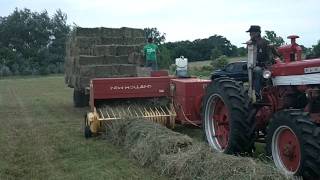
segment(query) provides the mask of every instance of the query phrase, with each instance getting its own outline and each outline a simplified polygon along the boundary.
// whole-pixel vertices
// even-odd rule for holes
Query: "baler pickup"
[[[94,134],[105,131],[105,125],[112,123],[112,121],[123,119],[138,118],[143,118],[150,121],[164,125],[171,128],[174,128],[176,115],[170,97],[170,81],[171,77],[167,76],[161,77],[138,77],[116,78],[101,78],[92,80],[90,86],[90,100],[91,112],[87,113],[85,117],[85,136],[89,137]]]

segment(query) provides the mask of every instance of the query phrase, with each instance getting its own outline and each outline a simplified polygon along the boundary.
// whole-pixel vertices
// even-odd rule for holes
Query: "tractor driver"
[[[265,69],[274,64],[274,61],[273,56],[277,56],[280,57],[275,48],[269,46],[269,42],[265,39],[261,37],[261,30],[260,26],[254,25],[252,25],[247,32],[251,33],[250,34],[250,39],[252,44],[256,45],[257,49],[256,66],[254,69],[254,76],[253,81],[255,90],[258,97],[259,99],[260,97],[260,93],[262,85],[263,79],[262,75],[263,73],[263,69]]]
[[[158,70],[157,59],[157,54],[159,54],[159,50],[157,45],[154,42],[153,44],[153,39],[152,37],[148,37],[148,43],[144,46],[143,51],[143,53],[145,57],[146,63],[146,67],[151,67],[151,68],[153,71]]]

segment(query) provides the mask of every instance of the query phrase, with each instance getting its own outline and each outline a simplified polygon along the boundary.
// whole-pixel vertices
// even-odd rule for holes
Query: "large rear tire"
[[[283,173],[293,175],[302,176],[306,179],[320,179],[320,145],[319,141],[320,137],[320,128],[314,123],[312,121],[308,114],[299,110],[284,110],[277,113],[272,117],[269,125],[267,129],[267,139],[266,137],[267,145],[267,155],[271,156],[277,168],[281,170]]]
[[[210,146],[216,150],[222,152],[229,154],[252,153],[254,142],[254,129],[255,127],[254,120],[248,118],[249,104],[249,98],[241,83],[229,78],[218,78],[208,85],[203,101],[203,110],[202,115],[206,137],[207,140]]]
[[[88,106],[89,102],[89,96],[84,93],[86,92],[82,92],[84,91],[74,89],[73,98],[74,107],[84,107]]]

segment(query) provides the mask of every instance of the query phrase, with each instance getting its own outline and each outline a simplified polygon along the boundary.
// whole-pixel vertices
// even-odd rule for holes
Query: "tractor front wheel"
[[[254,128],[255,126],[253,120],[248,118],[249,104],[249,100],[248,95],[240,83],[229,78],[217,78],[207,88],[206,94],[203,99],[203,106],[202,118],[204,125],[204,129],[206,136],[206,138],[210,146],[216,150],[222,152],[229,154],[237,154],[241,153],[252,152],[254,141]]]
[[[274,162],[277,168],[281,170],[285,174],[293,175],[302,176],[307,179],[320,179],[320,163],[319,159],[320,155],[320,146],[319,142],[320,136],[320,128],[314,123],[312,121],[308,115],[308,113],[297,110],[285,110],[277,113],[273,116],[267,129],[267,155],[272,156]]]

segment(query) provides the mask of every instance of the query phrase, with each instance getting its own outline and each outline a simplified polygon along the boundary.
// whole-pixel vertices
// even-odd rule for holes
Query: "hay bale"
[[[116,56],[96,56],[80,55],[79,58],[79,65],[95,65],[112,64],[128,64],[129,62],[129,57],[128,55]]]
[[[121,64],[119,65],[118,74],[120,75],[135,76],[137,76],[137,69],[136,65],[130,64]]]
[[[144,37],[133,37],[129,38],[123,37],[107,37],[103,36],[99,39],[101,40],[100,43],[102,45],[144,45],[146,40],[145,39]]]
[[[94,45],[99,44],[101,44],[101,38],[99,37],[91,37],[79,36],[75,38],[74,42],[76,46],[76,47],[83,48],[90,48]]]
[[[144,65],[145,64],[145,60],[142,54],[143,53],[137,52],[132,52],[134,53],[130,53],[128,57],[128,62],[134,64],[140,65]]]
[[[140,45],[94,45],[93,48],[93,54],[96,56],[104,56],[108,55],[115,56],[127,55],[135,52],[139,52],[142,50],[142,46]]]
[[[207,144],[195,142],[189,137],[168,129],[160,125],[147,121],[146,120],[128,119],[119,121],[115,121],[106,130],[108,138],[115,144],[123,146],[128,152],[130,157],[136,160],[142,167],[149,166],[157,170],[159,174],[168,176],[174,179],[181,179],[185,180],[198,179],[208,180],[217,179],[217,180],[224,179],[230,180],[247,179],[265,180],[278,179],[294,179],[294,178],[283,175],[271,164],[266,163],[247,157],[239,157],[216,152],[212,151]]]
[[[136,76],[137,74],[137,70],[135,65],[127,64],[108,64],[104,65],[83,65],[79,67],[79,71],[77,75],[77,76],[81,77],[90,78],[95,78],[114,77],[129,77]]]
[[[126,37],[143,37],[144,35],[144,31],[141,29],[130,28],[126,27],[124,27],[120,28],[121,31],[123,36]]]
[[[83,36],[90,37],[99,36],[100,34],[100,28],[87,28],[77,27],[75,30],[75,36]]]
[[[101,27],[100,32],[102,33],[99,35],[109,37],[121,37],[123,36],[122,33],[121,29],[115,28],[109,28]]]
[[[151,72],[153,70],[149,67],[137,67],[137,75],[140,77],[150,77],[151,76]]]

